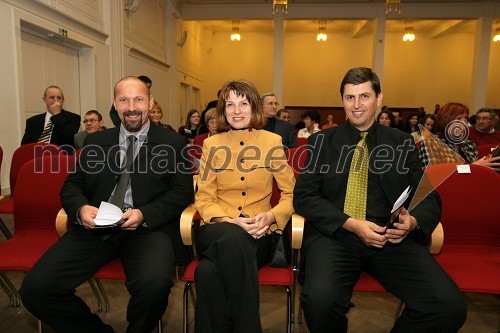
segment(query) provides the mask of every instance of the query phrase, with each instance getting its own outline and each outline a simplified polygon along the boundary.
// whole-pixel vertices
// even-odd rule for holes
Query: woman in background
[[[500,172],[500,157],[490,158],[488,156],[478,159],[478,151],[476,146],[472,141],[468,139],[468,128],[467,124],[469,112],[468,107],[460,103],[447,103],[441,107],[439,111],[435,116],[436,120],[435,125],[436,136],[449,148],[455,153],[459,155],[466,162],[488,167]],[[427,167],[431,161],[427,149],[426,140],[423,140],[419,148],[419,154],[421,158],[423,167]]]
[[[270,229],[284,229],[293,212],[293,190],[295,182],[293,172],[288,164],[280,136],[262,129],[267,119],[264,113],[259,93],[251,82],[241,80],[227,82],[222,88],[217,109],[218,134],[205,139],[201,161],[195,205],[201,216],[202,222],[197,234],[197,252],[201,261],[195,273],[197,299],[195,313],[195,332],[237,332],[262,333],[259,310],[258,269],[269,262],[271,249]],[[279,203],[272,208],[270,201],[273,185],[274,179],[281,192]]]
[[[203,128],[202,127],[200,123],[200,113],[195,109],[191,109],[187,114],[186,121],[186,125],[180,128],[179,131],[180,134],[186,137],[187,141],[192,144],[194,138],[198,135],[204,133],[204,131],[200,130]]]
[[[394,117],[391,112],[390,112],[386,109],[387,110],[383,110],[378,114],[377,119],[377,123],[381,124],[381,125],[389,127],[393,127],[394,123]]]
[[[149,118],[152,123],[166,128],[170,130],[175,131],[170,125],[161,123],[161,121],[163,114],[162,109],[160,103],[158,103],[155,99],[153,108],[149,113]]]

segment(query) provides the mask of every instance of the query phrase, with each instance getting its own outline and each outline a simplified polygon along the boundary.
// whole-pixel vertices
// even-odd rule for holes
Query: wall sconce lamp
[[[415,39],[415,37],[413,25],[413,21],[406,21],[405,23],[406,27],[405,28],[405,32],[403,36],[403,41],[406,42],[413,42]]]
[[[240,41],[241,37],[240,33],[239,32],[239,20],[233,20],[232,23],[232,28],[231,41]]]
[[[287,2],[289,1],[285,0],[273,0],[273,4],[272,11],[273,16],[278,13],[280,8],[281,8],[282,13],[285,15],[287,15],[288,11]]]
[[[388,14],[391,12],[392,8],[393,6],[394,8],[394,12],[398,14],[401,14],[401,0],[386,0],[386,14]]]
[[[493,42],[500,42],[500,20],[496,22],[497,27],[495,31],[494,37],[493,38]]]
[[[316,38],[318,42],[319,41],[326,41],[328,36],[327,37],[326,30],[326,20],[319,20],[319,31]]]

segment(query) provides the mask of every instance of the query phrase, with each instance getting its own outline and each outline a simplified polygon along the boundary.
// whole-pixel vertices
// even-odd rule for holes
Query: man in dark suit
[[[43,256],[25,278],[20,291],[25,307],[41,320],[49,325],[57,332],[113,332],[111,326],[104,324],[98,316],[92,313],[85,303],[74,294],[76,287],[93,276],[97,270],[115,258],[122,258],[127,278],[126,285],[131,297],[127,310],[128,332],[151,332],[166,310],[170,290],[173,284],[172,279],[176,251],[180,249],[179,215],[193,201],[193,176],[185,166],[181,154],[185,144],[184,138],[162,127],[151,125],[147,115],[153,106],[154,101],[146,85],[136,77],[125,77],[116,84],[114,92],[114,103],[122,122],[120,127],[94,133],[86,138],[75,173],[68,177],[61,191],[61,202],[69,218],[75,221],[75,225],[51,248]],[[117,226],[106,228],[96,228],[95,219],[101,202],[116,202],[121,195],[121,204],[115,203],[124,211]],[[132,162],[130,167],[121,167],[129,157]],[[119,181],[123,177],[128,181]]]
[[[62,90],[56,86],[50,86],[45,89],[43,100],[46,106],[47,112],[39,115],[36,115],[27,119],[26,124],[25,132],[20,145],[39,142],[46,142],[58,145],[67,145],[74,146],[74,135],[78,132],[81,117],[74,113],[62,109],[64,102],[64,96]]]
[[[375,114],[382,101],[379,78],[368,68],[355,68],[348,71],[342,82],[340,91],[348,121],[339,126],[325,130],[311,136],[308,143],[312,145],[304,172],[298,178],[294,192],[294,210],[306,218],[302,250],[301,275],[303,290],[300,300],[310,332],[347,332],[346,314],[352,306],[350,302],[354,286],[362,271],[366,271],[376,279],[389,291],[404,302],[406,306],[391,332],[456,332],[465,322],[467,306],[461,293],[455,284],[436,262],[423,243],[430,235],[440,219],[440,196],[433,192],[409,211],[404,208],[391,229],[386,227],[393,205],[403,191],[409,186],[416,190],[422,175],[422,167],[411,137],[406,133],[375,123]],[[354,163],[353,149],[362,149],[361,155],[366,154],[366,168]],[[366,169],[365,179],[352,188],[353,174]],[[365,198],[352,212],[352,202],[361,196]],[[352,197],[352,190],[357,191]]]
[[[297,145],[297,139],[293,125],[285,121],[276,118],[276,114],[278,109],[279,104],[276,95],[273,93],[266,93],[261,96],[261,100],[263,104],[264,111],[267,118],[267,122],[263,129],[277,134],[281,136],[283,145],[289,148],[296,147]]]

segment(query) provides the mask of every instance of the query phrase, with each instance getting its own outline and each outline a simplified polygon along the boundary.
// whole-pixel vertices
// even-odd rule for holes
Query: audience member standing
[[[83,121],[85,129],[75,134],[74,138],[75,144],[75,148],[78,149],[83,147],[84,141],[88,134],[91,134],[105,129],[104,124],[104,120],[103,122],[102,115],[96,110],[88,110],[85,115]]]
[[[180,128],[179,133],[185,137],[189,143],[192,143],[194,138],[198,135],[204,133],[209,130],[205,128],[203,130],[200,121],[200,113],[196,109],[192,109],[188,111],[186,118],[186,125]]]
[[[33,116],[27,119],[25,131],[20,145],[31,143],[41,142],[50,143],[58,145],[69,145],[74,147],[74,136],[79,130],[81,116],[63,109],[64,99],[63,91],[57,86],[50,86],[45,89],[43,99],[46,106],[46,113]]]
[[[296,136],[294,127],[289,123],[280,119],[276,119],[276,115],[278,108],[279,104],[276,95],[273,93],[266,93],[261,96],[261,101],[263,106],[264,112],[267,118],[267,122],[263,129],[281,136],[283,145],[289,148],[295,147],[297,144]]]

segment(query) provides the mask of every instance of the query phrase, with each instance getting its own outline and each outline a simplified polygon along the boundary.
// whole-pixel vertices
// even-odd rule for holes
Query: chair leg
[[[401,314],[403,310],[404,304],[402,301],[400,301],[397,309],[395,314],[394,321],[396,322],[399,317]]]
[[[102,299],[98,290],[96,286],[96,280],[93,278],[92,278],[88,280],[90,286],[97,300],[98,304],[98,313],[101,313],[103,309],[102,308]]]
[[[163,332],[162,325],[162,318],[160,318],[158,324],[158,333],[162,333]]]
[[[287,307],[286,326],[286,331],[287,333],[291,333],[293,328],[292,317],[292,310],[291,312],[292,306],[292,294],[291,290],[289,286],[285,286],[285,288],[287,295]]]
[[[189,329],[188,325],[189,326],[188,322],[189,322],[188,316],[189,296],[188,296],[192,282],[186,282],[185,285],[183,296],[183,333],[188,333]]]
[[[37,319],[37,332],[39,333],[43,333],[42,323],[41,320]]]
[[[7,287],[8,288],[9,288],[14,298],[14,306],[19,307],[21,302],[20,297],[20,296],[17,290],[10,280],[4,272],[0,272],[0,280],[4,280],[3,281]]]
[[[4,235],[6,238],[7,239],[13,238],[12,237],[12,235],[10,231],[7,227],[3,221],[1,217],[0,218],[0,230]]]
[[[15,305],[16,299],[15,301],[14,295],[12,291],[4,280],[4,279],[2,275],[0,275],[0,287],[4,290],[7,295],[9,299],[9,306],[15,306]],[[2,274],[4,275],[3,271]]]
[[[96,282],[100,292],[103,298],[104,303],[105,307],[105,312],[109,312],[110,310],[110,304],[109,299],[105,290],[103,286],[101,281],[99,279],[95,279]]]

